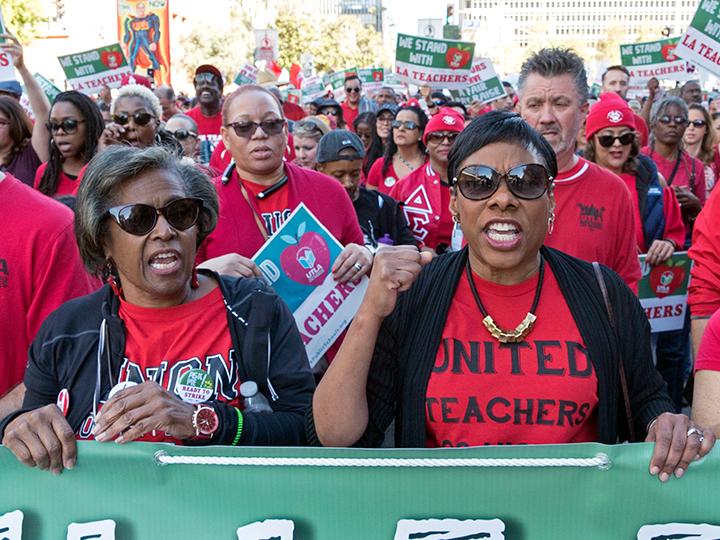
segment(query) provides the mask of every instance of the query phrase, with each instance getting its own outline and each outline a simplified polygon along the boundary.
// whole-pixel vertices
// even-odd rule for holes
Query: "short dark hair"
[[[448,108],[452,108],[456,107],[461,108],[466,116],[467,116],[467,110],[466,106],[462,103],[458,101],[449,101],[444,104],[444,107]]]
[[[546,78],[564,75],[572,75],[575,86],[582,104],[588,100],[588,91],[587,76],[583,61],[572,49],[556,47],[542,49],[531,56],[523,63],[518,81],[518,88],[521,94],[528,76],[534,73]]]
[[[223,123],[227,123],[229,119],[228,117],[228,113],[230,106],[235,99],[246,93],[254,92],[263,93],[272,97],[273,101],[277,102],[278,112],[281,118],[284,118],[284,114],[282,104],[276,95],[267,88],[259,85],[249,84],[247,85],[243,85],[239,87],[233,92],[224,98],[221,111]]]
[[[549,143],[534,129],[517,114],[503,111],[492,111],[475,119],[460,133],[452,147],[448,157],[448,177],[451,183],[456,176],[461,163],[470,155],[487,145],[499,142],[518,144],[537,156],[543,162],[552,177],[557,176],[557,165],[555,153]]]
[[[607,68],[602,75],[601,80],[601,82],[604,82],[605,78],[608,73],[609,72],[613,70],[620,71],[622,72],[630,78],[630,73],[628,69],[624,66],[620,65],[614,65]]]
[[[355,73],[353,73],[346,76],[344,82],[346,83],[349,81],[354,80],[358,80],[358,81],[362,86],[362,81],[359,76]]]

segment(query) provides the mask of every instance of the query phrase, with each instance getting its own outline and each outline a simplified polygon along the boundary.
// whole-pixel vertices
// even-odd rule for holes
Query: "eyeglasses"
[[[621,145],[627,145],[631,144],[635,137],[635,134],[632,132],[626,132],[619,136],[611,135],[601,135],[597,137],[598,142],[602,147],[607,148],[611,147],[617,139]]]
[[[197,138],[198,134],[194,131],[182,129],[179,129],[171,133],[178,141],[183,141],[190,137]]]
[[[445,102],[441,100],[432,100],[432,103],[434,107],[439,107],[445,104]]]
[[[498,190],[501,180],[505,180],[507,187],[514,196],[526,200],[532,200],[541,197],[547,190],[553,179],[545,167],[539,164],[524,164],[512,168],[503,175],[491,167],[484,165],[470,165],[461,170],[454,180],[459,190],[465,198],[477,201],[489,198]]]
[[[345,90],[346,93],[360,93],[361,90],[360,87],[346,87]]]
[[[196,224],[203,206],[202,198],[181,198],[173,201],[161,208],[157,208],[144,204],[132,204],[110,208],[107,212],[124,231],[135,236],[144,236],[153,230],[157,222],[158,215],[163,215],[169,225],[179,231],[184,231]]]
[[[259,127],[262,128],[263,132],[269,136],[273,136],[281,133],[285,125],[285,119],[273,119],[271,120],[266,120],[259,123],[250,121],[233,122],[225,125],[228,128],[232,128],[238,137],[247,138],[251,138],[256,132]]]
[[[401,127],[403,127],[408,130],[413,130],[418,129],[418,124],[413,121],[406,121],[394,120],[391,125],[392,125],[392,128],[397,129]]]
[[[143,111],[138,111],[131,115],[125,113],[113,114],[112,119],[114,123],[118,124],[123,126],[128,124],[131,118],[137,126],[144,126],[150,123],[151,120],[155,118],[155,116],[147,112]]]
[[[61,129],[67,134],[72,134],[76,132],[79,124],[85,122],[84,120],[70,119],[66,119],[60,122],[50,121],[46,123],[46,128],[53,134],[57,132]]]
[[[216,83],[217,79],[216,75],[208,72],[197,74],[194,79],[194,84],[197,85],[201,83]]]
[[[438,132],[434,132],[427,135],[428,141],[436,144],[440,144],[442,142],[447,139],[450,144],[453,144],[459,133],[455,132],[445,133]]]
[[[339,116],[340,112],[336,109],[332,108],[333,109],[324,109],[319,112],[319,114],[324,115]]]
[[[672,123],[679,125],[683,125],[688,122],[687,118],[683,116],[676,116],[664,115],[657,119],[661,124],[668,125]]]
[[[705,120],[699,119],[695,120],[689,121],[689,124],[697,128],[701,128],[706,126],[706,124]]]

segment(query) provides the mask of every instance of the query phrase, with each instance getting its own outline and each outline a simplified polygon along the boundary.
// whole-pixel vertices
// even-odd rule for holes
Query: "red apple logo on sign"
[[[446,54],[445,58],[448,65],[451,69],[461,69],[471,62],[471,53],[468,46],[466,50],[462,45],[458,45],[449,48]]]
[[[119,52],[111,51],[103,51],[101,54],[101,62],[109,68],[114,69],[118,68],[121,64],[122,58]]]
[[[652,293],[659,298],[663,298],[671,294],[681,286],[685,276],[685,271],[682,267],[685,261],[678,261],[674,266],[672,259],[666,263],[661,265],[655,266],[650,273],[649,280]]]
[[[662,56],[665,60],[669,62],[677,60],[679,58],[675,54],[675,49],[677,44],[672,43],[668,43],[663,46],[661,52]]]
[[[298,228],[296,237],[289,235],[282,235],[281,239],[289,245],[280,255],[281,266],[286,275],[294,281],[306,285],[314,286],[322,283],[330,268],[330,254],[328,246],[322,236],[314,232],[305,232],[305,224],[303,221]]]

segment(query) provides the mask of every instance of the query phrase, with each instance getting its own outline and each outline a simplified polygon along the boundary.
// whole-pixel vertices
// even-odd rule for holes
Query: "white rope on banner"
[[[289,457],[217,457],[195,456],[171,456],[162,450],[155,453],[155,461],[160,465],[213,465],[236,466],[286,467],[290,466],[311,467],[363,467],[370,468],[433,467],[437,468],[502,467],[533,467],[538,468],[549,467],[590,468],[608,470],[611,466],[611,460],[605,453],[599,453],[591,458],[341,458],[329,457],[311,458]]]

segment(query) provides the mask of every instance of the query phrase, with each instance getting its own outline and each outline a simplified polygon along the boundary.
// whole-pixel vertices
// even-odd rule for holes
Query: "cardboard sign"
[[[645,262],[646,255],[639,256],[642,273],[642,277],[639,283],[638,294],[640,302],[646,313],[653,333],[678,330],[683,327],[687,305],[687,292],[690,276],[691,262],[686,252],[677,252],[664,264],[652,266]]]
[[[502,82],[495,72],[493,65],[490,59],[486,58],[482,58],[474,61],[470,71],[470,76],[468,80],[468,87],[455,90],[451,90],[451,94],[459,101],[466,105],[476,101],[483,103],[491,102],[501,97],[506,95]]]
[[[720,2],[716,0],[702,0],[686,32],[680,39],[675,51],[678,56],[708,70],[716,76],[720,75]]]
[[[88,95],[96,94],[105,86],[112,88],[119,87],[123,76],[131,73],[129,65],[119,44],[114,44],[107,46],[78,53],[57,57],[72,88]]]
[[[149,1],[125,0],[117,0],[117,21],[118,39],[122,46],[132,72],[153,79],[157,86],[171,84],[171,69],[170,20],[171,16],[169,8],[170,0],[153,0]]]
[[[256,81],[258,70],[254,65],[250,64],[245,64],[241,69],[235,78],[234,83],[238,85],[250,84],[254,84]]]
[[[621,59],[622,65],[626,67],[630,73],[628,97],[633,97],[646,94],[646,82],[654,77],[660,80],[668,80],[683,81],[695,77],[695,67],[679,57],[676,53],[676,49],[679,38],[675,37],[656,41],[624,45],[620,45]]]
[[[420,85],[428,85],[439,88],[458,89],[467,87],[474,53],[475,43],[427,38],[402,34],[398,34],[396,52],[395,73],[399,80]]]
[[[350,282],[340,285],[333,277],[330,269],[344,248],[304,205],[300,204],[277,231],[260,249],[253,258],[267,280],[292,311],[312,368],[352,320],[359,307],[368,284],[368,278],[364,276],[358,284]]]

